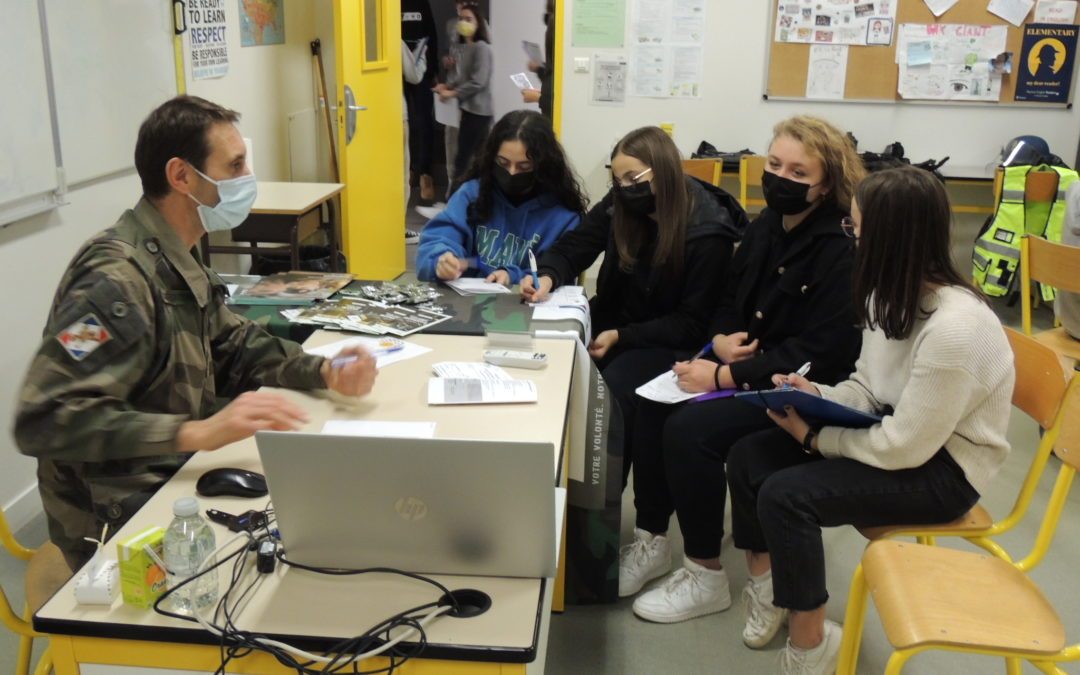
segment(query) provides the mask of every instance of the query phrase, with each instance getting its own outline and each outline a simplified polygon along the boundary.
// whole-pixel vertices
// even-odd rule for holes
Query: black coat
[[[427,65],[423,81],[418,85],[411,86],[431,86],[426,84],[434,75],[438,66],[438,32],[430,5],[428,0],[402,0],[401,5],[402,20],[401,27],[401,39],[407,43],[410,49],[414,48],[420,39],[428,38],[426,49]]]
[[[551,276],[556,287],[571,283],[604,252],[604,259],[598,276],[595,297],[590,301],[594,335],[609,329],[619,329],[619,349],[650,347],[698,350],[708,338],[707,327],[734,247],[748,223],[745,213],[734,198],[725,191],[689,177],[688,187],[693,198],[693,208],[687,229],[682,274],[673,279],[664,270],[649,267],[651,251],[643,252],[634,271],[621,271],[612,225],[613,195],[610,190],[602,201],[591,209],[579,227],[564,234],[539,260],[539,274]]]
[[[861,330],[857,327],[852,302],[852,281],[854,241],[844,235],[839,223],[847,213],[833,206],[822,206],[810,214],[805,221],[789,233],[783,232],[780,215],[766,208],[750,226],[729,267],[730,275],[711,325],[710,335],[748,332],[750,341],[758,338],[760,352],[752,358],[730,364],[731,374],[738,387],[745,390],[772,388],[772,374],[793,372],[808,361],[812,364],[809,379],[831,385],[846,378],[852,370],[861,347]],[[779,250],[785,245],[787,249],[777,258]]]

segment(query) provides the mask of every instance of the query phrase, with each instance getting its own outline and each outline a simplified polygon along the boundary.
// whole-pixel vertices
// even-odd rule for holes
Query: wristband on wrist
[[[721,364],[717,363],[716,368],[714,371],[714,382],[716,391],[719,391],[721,389],[720,378],[720,373],[722,366]]]
[[[816,451],[813,446],[813,440],[817,435],[817,431],[811,428],[812,429],[808,429],[802,440],[802,449],[807,454],[816,454]]]

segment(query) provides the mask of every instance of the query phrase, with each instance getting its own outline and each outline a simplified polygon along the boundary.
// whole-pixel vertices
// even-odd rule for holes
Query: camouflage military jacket
[[[257,325],[236,315],[224,303],[225,287],[218,276],[200,263],[145,197],[113,226],[85,244],[68,267],[55,295],[42,341],[22,387],[13,433],[21,452],[39,459],[38,480],[52,541],[60,547],[74,570],[92,554],[93,547],[82,538],[99,536],[105,522],[114,533],[190,456],[174,452],[179,425],[188,420],[204,419],[218,410],[223,400],[263,385],[308,389],[325,386],[318,370],[322,359],[305,355],[297,344],[273,337]]]

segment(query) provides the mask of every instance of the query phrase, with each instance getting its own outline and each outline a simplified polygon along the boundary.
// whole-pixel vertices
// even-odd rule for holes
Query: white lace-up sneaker
[[[642,529],[634,528],[634,541],[620,549],[619,572],[619,597],[627,597],[635,594],[649,581],[667,573],[671,567],[671,555],[669,539],[664,535],[654,535]]]
[[[773,603],[772,577],[770,572],[767,577],[759,581],[749,579],[742,596],[746,618],[746,624],[743,631],[743,641],[749,648],[758,649],[767,645],[773,638],[787,619],[788,610],[776,607]]]
[[[832,675],[836,669],[842,637],[842,626],[826,619],[824,629],[824,638],[818,646],[806,650],[798,649],[791,644],[790,639],[781,654],[780,662],[782,675]]]
[[[647,620],[662,623],[674,623],[725,610],[732,605],[728,581],[724,570],[710,570],[686,558],[683,567],[668,577],[662,585],[647,592],[637,598],[633,604],[633,610],[636,615]]]

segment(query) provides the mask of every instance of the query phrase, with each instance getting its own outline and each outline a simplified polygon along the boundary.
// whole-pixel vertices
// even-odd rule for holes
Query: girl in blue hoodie
[[[586,203],[577,178],[569,168],[562,148],[555,136],[550,122],[539,113],[521,110],[508,113],[494,127],[462,186],[453,194],[445,210],[430,221],[421,233],[416,262],[417,276],[422,280],[452,280],[463,276],[480,277],[506,285],[516,285],[528,271],[528,250],[539,256],[565,232],[575,228],[583,215]]]

